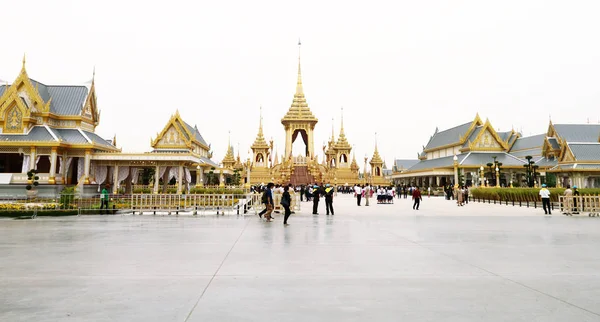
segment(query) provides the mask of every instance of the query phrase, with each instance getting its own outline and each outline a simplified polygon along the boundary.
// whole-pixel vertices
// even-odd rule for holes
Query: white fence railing
[[[83,197],[73,194],[68,195],[64,194],[57,198],[19,196],[9,197],[1,197],[0,202],[0,215],[9,213],[14,214],[35,212],[41,214],[45,213],[58,215],[62,213],[91,214],[132,214],[136,215],[151,214],[171,215],[188,214],[196,215],[213,214],[223,215],[228,214],[244,215],[248,214],[253,215],[265,208],[261,201],[262,194],[143,194],[121,195],[109,195],[107,201],[103,199],[99,195],[92,197]],[[279,203],[281,198],[281,194],[274,194],[275,211],[284,211]],[[300,210],[299,195],[295,195],[292,199],[292,206],[295,212]]]
[[[595,217],[599,216],[600,210],[600,196],[573,196],[569,197],[563,196],[559,196],[559,206],[562,213],[569,214],[583,214],[587,213],[588,216]]]

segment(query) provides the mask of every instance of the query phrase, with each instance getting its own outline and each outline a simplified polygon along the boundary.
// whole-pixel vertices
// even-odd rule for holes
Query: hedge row
[[[246,192],[242,189],[217,188],[190,188],[190,194],[243,194]],[[154,191],[150,188],[137,188],[132,190],[134,194],[150,194]],[[169,194],[176,194],[177,190],[174,188],[167,188],[166,193]]]
[[[469,195],[476,199],[511,201],[539,201],[540,199],[539,194],[540,188],[474,188],[469,190]],[[565,188],[549,188],[551,195],[551,201],[558,201],[558,195],[564,195]],[[578,189],[580,195],[600,195],[600,188],[585,188],[583,189]]]
[[[54,210],[50,211],[38,211],[36,215],[41,217],[42,216],[56,217],[61,216],[73,216],[78,214],[78,210]],[[0,217],[16,218],[21,217],[30,217],[34,215],[34,211],[0,211]]]

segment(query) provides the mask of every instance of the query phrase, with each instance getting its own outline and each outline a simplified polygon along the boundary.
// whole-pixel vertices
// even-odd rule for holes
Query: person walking
[[[563,213],[568,216],[572,216],[573,210],[573,192],[571,189],[570,185],[567,185],[567,189],[564,192],[564,198]]]
[[[550,196],[551,195],[550,191],[546,188],[546,184],[542,184],[542,188],[539,193],[540,196],[542,201],[542,206],[544,211],[546,215],[551,215]]]
[[[284,209],[284,219],[283,223],[284,225],[288,225],[287,220],[288,222],[288,219],[291,214],[290,205],[291,207],[291,196],[289,192],[289,186],[284,186],[284,191],[281,198],[281,202],[280,202]]]
[[[464,203],[467,204],[468,204],[469,200],[469,188],[470,187],[466,186],[464,188]]]
[[[412,198],[414,201],[413,206],[413,210],[419,210],[420,202],[422,199],[421,193],[418,187],[415,187],[412,193]]]
[[[369,206],[369,202],[371,195],[371,190],[372,190],[368,182],[364,189],[365,191],[365,206]]]
[[[272,221],[272,217],[271,215],[273,211],[274,207],[273,194],[272,190],[274,186],[274,184],[269,182],[263,193],[263,195],[262,200],[265,205],[265,210],[263,210],[262,214],[264,214],[266,221],[268,222]],[[263,216],[260,214],[259,213],[259,217]]]
[[[107,189],[110,187],[107,185],[102,189],[100,198],[101,202],[100,210],[101,214],[106,214],[108,213],[109,199],[109,194]],[[102,211],[104,208],[104,212]]]
[[[405,184],[402,189],[404,197],[404,199],[407,199],[408,191],[407,187]]]
[[[361,206],[361,199],[363,190],[362,189],[360,185],[356,185],[355,190],[356,197],[357,199],[357,205],[360,206]]]
[[[327,184],[325,190],[325,197],[326,211],[326,215],[330,215],[328,214],[334,215],[333,202],[334,188]]]
[[[303,184],[300,189],[300,200],[301,202],[304,201],[303,198],[304,200],[305,188]]]
[[[313,215],[318,215],[318,206],[321,192],[319,186],[315,185],[314,184],[313,191],[312,195],[313,194],[312,198],[313,202]]]

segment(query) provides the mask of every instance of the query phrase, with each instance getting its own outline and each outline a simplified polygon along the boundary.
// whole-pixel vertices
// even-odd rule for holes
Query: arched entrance
[[[306,157],[310,157],[310,154],[308,144],[308,136],[307,132],[303,129],[298,129],[293,132],[292,137],[292,152],[293,156],[301,155]],[[300,135],[302,140],[297,140]]]

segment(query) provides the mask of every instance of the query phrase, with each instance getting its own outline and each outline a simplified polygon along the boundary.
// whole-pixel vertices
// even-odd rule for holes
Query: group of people
[[[564,192],[565,200],[564,198],[563,213],[564,215],[571,216],[579,213],[576,196],[579,196],[580,194],[577,188],[577,186],[573,186],[573,190],[569,184],[567,186]],[[547,187],[546,184],[542,184],[542,188],[540,190],[539,195],[542,201],[542,207],[546,215],[552,215],[551,211],[552,209],[550,201],[551,193]]]
[[[369,199],[376,195],[377,204],[382,204],[393,203],[395,196],[407,198],[407,196],[410,192],[413,202],[413,209],[419,210],[420,203],[422,200],[422,196],[418,187],[408,186],[398,186],[395,191],[393,187],[386,187],[380,186],[376,187],[372,187],[368,184],[364,185],[357,185],[354,186],[354,195],[357,200],[357,206],[361,206],[361,200],[365,198],[365,206],[369,206]]]
[[[291,209],[292,203],[291,193],[297,192],[300,193],[301,201],[304,201],[304,195],[309,203],[311,200],[313,204],[313,215],[318,215],[318,209],[321,196],[325,198],[326,215],[334,215],[333,200],[335,188],[328,184],[322,186],[315,184],[307,187],[303,186],[294,188],[291,184],[283,186],[277,185],[273,183],[269,183],[265,186],[259,187],[253,187],[253,191],[262,193],[261,202],[266,207],[258,214],[260,218],[264,217],[268,223],[273,220],[272,213],[275,208],[275,203],[273,195],[274,192],[281,193],[281,199],[280,203],[284,210],[284,219],[283,224],[287,226],[289,217],[292,213]]]
[[[258,214],[261,219],[264,216],[267,222],[271,222],[273,218],[272,217],[272,213],[275,207],[273,193],[275,189],[279,190],[282,194],[280,203],[284,210],[284,219],[283,224],[288,226],[287,222],[291,214],[291,208],[292,201],[290,193],[291,185],[279,186],[279,184],[276,188],[274,183],[268,183],[265,187],[261,187],[255,190],[259,190],[262,192],[261,203],[265,205],[265,208]]]

